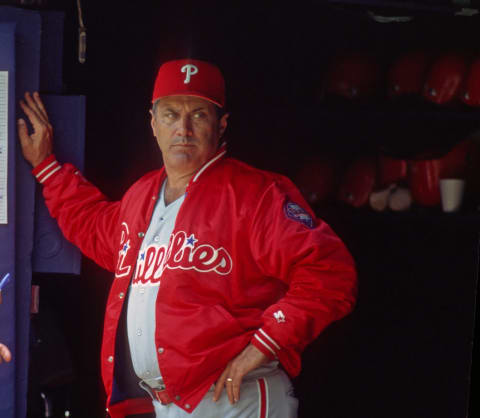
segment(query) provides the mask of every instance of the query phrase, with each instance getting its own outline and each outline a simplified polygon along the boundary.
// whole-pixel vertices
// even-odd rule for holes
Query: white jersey
[[[155,278],[157,280],[148,280],[154,273],[142,272],[143,281],[133,280],[130,287],[127,311],[127,332],[132,361],[135,372],[139,379],[147,381],[160,378],[161,374],[158,364],[155,343],[155,329],[157,325],[155,321],[156,301],[161,281]],[[145,259],[150,253],[155,254],[160,247],[168,248],[169,240],[174,228],[176,218],[179,210],[184,200],[185,194],[167,206],[164,200],[166,180],[162,186],[159,198],[156,204],[151,221],[139,251],[134,278],[139,275],[139,270],[145,267]]]

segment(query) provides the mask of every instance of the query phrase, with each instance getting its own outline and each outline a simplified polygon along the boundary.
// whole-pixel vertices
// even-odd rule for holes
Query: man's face
[[[203,99],[191,96],[172,96],[158,100],[154,115],[152,112],[151,126],[162,154],[165,166],[168,174],[176,173],[182,175],[192,174],[210,159],[217,151],[219,140],[227,126],[228,113],[218,120],[214,104]]]

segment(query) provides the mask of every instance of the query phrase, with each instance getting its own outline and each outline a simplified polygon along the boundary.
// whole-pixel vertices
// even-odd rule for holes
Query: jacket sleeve
[[[354,262],[350,254],[341,240],[326,223],[316,219],[313,212],[305,201],[296,187],[287,178],[280,178],[268,187],[261,197],[252,218],[250,233],[250,243],[253,255],[264,276],[281,280],[288,286],[284,296],[264,311],[262,327],[254,334],[251,343],[271,358],[278,358],[289,373],[294,376],[300,372],[300,355],[306,345],[314,339],[331,323],[343,317],[353,309],[355,303],[357,286]]]
[[[110,202],[97,188],[87,181],[73,165],[69,164],[60,165],[53,154],[52,154],[32,171],[38,182],[43,185],[43,193],[46,205],[52,217],[56,219],[61,230],[65,237],[79,248],[83,254],[92,259],[102,267],[110,271],[115,271],[115,241],[115,233],[119,215],[120,202]]]

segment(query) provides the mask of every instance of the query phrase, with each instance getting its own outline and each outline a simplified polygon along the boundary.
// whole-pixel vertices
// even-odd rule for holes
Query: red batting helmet
[[[420,205],[429,207],[439,205],[441,199],[439,185],[439,180],[441,164],[439,160],[418,160],[410,162],[409,181],[409,185],[414,201]]]
[[[468,155],[473,149],[473,142],[469,140],[465,140],[455,145],[449,152],[438,158],[429,160],[418,160],[410,162],[409,184],[414,200],[419,204],[423,206],[435,206],[440,204],[441,199],[439,185],[440,178],[465,178],[467,173]]]
[[[406,160],[398,159],[383,155],[378,155],[378,185],[381,187],[385,187],[390,185],[401,181],[406,179],[407,177],[408,166]]]
[[[445,104],[453,101],[458,97],[465,77],[468,70],[469,58],[465,53],[454,52],[444,54],[437,58],[433,63],[428,74],[423,93],[424,97],[429,101],[438,104]]]
[[[347,169],[342,180],[338,194],[338,198],[351,206],[358,207],[364,206],[369,201],[369,197],[374,188],[376,180],[376,163],[374,157],[361,157],[350,165]]]
[[[333,194],[337,183],[336,179],[339,165],[337,160],[332,156],[323,156],[321,157],[317,157],[305,163],[298,172],[295,178],[295,182],[309,204],[314,205],[328,199]]]
[[[431,58],[430,55],[423,51],[411,51],[400,56],[395,59],[390,67],[387,77],[388,92],[388,96],[392,98],[413,95],[421,95],[425,81]]]
[[[367,98],[372,96],[378,91],[381,73],[381,69],[378,60],[370,54],[359,52],[341,54],[334,58],[330,66],[325,82],[326,84],[325,89],[327,94],[331,94],[349,99]]]

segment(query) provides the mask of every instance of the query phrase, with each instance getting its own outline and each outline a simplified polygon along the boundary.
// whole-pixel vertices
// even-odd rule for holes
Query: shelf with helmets
[[[299,162],[294,178],[310,204],[317,207],[324,205],[346,205],[360,210],[365,208],[373,212],[406,212],[415,213],[425,209],[433,212],[442,208],[441,182],[446,179],[463,181],[463,211],[476,209],[480,202],[480,56],[470,51],[453,51],[433,53],[419,49],[394,56],[388,63],[377,61],[373,54],[356,51],[336,54],[331,59],[310,107],[297,109],[305,120],[312,120],[307,115],[315,115],[315,124],[322,129],[315,129],[316,138],[307,135],[303,145],[308,145],[308,153],[299,154]]]
[[[343,51],[331,57],[321,88],[321,95],[341,98],[354,102],[371,102],[377,100],[385,100],[390,103],[395,103],[409,100],[413,102],[424,102],[441,107],[453,107],[458,104],[463,104],[465,108],[480,109],[480,54],[473,50],[458,49],[443,51],[435,51],[424,49],[414,49],[406,52],[400,52],[386,62],[370,52],[358,51]]]
[[[425,49],[417,49],[400,52],[391,51],[388,58],[380,57],[374,52],[355,50],[337,52],[319,62],[316,68],[318,75],[305,81],[299,75],[296,80],[290,80],[290,89],[284,103],[276,101],[276,96],[268,106],[271,114],[283,120],[301,121],[307,125],[319,121],[337,136],[344,133],[347,138],[346,142],[342,139],[342,147],[382,147],[389,148],[391,154],[395,153],[403,155],[423,152],[422,143],[426,149],[439,144],[450,146],[464,139],[480,128],[480,52],[454,50],[433,52]],[[262,112],[248,114],[253,119],[265,117]]]
[[[234,100],[255,86],[256,111],[252,112],[251,95],[245,95],[245,106],[232,109],[232,145],[242,158],[260,167],[287,174],[296,182],[309,202],[315,207],[347,205],[359,211],[416,213],[424,209],[433,213],[441,209],[440,180],[463,179],[466,183],[462,213],[480,205],[480,160],[477,155],[480,136],[480,52],[476,35],[480,16],[469,17],[440,14],[419,17],[410,22],[380,23],[363,14],[320,8],[302,17],[304,24],[295,34],[279,35],[283,50],[275,56],[265,47],[259,56],[268,63],[255,72],[255,82],[246,77]],[[247,145],[242,156],[240,148],[250,139],[259,157],[254,157]],[[286,22],[283,16],[274,20],[279,25]],[[235,122],[246,120],[245,129]]]

